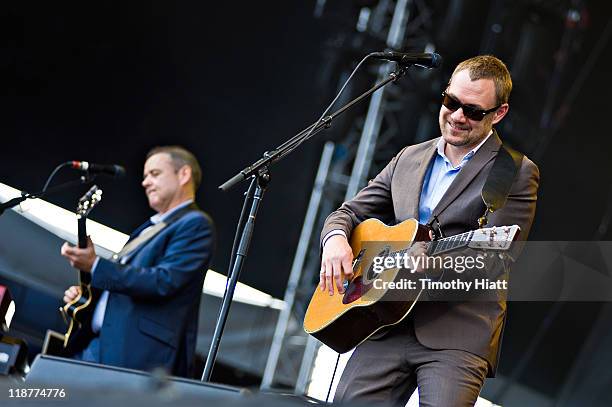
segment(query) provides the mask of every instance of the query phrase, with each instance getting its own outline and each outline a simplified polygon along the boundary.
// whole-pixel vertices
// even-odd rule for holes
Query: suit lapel
[[[125,257],[124,262],[130,261],[134,254],[141,249],[154,237],[166,227],[173,223],[187,213],[199,209],[195,203],[191,203],[190,205],[178,210],[168,218],[154,226],[150,219],[133,232],[128,241],[121,251],[112,257],[114,261],[121,261],[121,257]],[[145,231],[149,227],[149,229]]]
[[[143,230],[153,225],[153,223],[149,220],[148,220],[132,232],[126,244],[131,241],[135,238],[138,237]]]
[[[492,134],[489,138],[461,170],[451,184],[448,189],[432,212],[432,218],[441,214],[464,190],[489,161],[493,159],[497,154],[502,143],[494,129]]]
[[[163,229],[168,225],[164,222],[159,222],[145,230],[136,237],[129,241],[116,256],[117,256],[118,261],[124,257],[128,258],[134,252],[152,238]]]
[[[415,170],[414,177],[407,177],[408,184],[406,188],[406,201],[408,204],[407,213],[413,218],[418,219],[419,213],[420,198],[425,176],[429,167],[429,165],[437,152],[437,143],[439,138],[432,140],[430,145],[421,152],[415,158]]]

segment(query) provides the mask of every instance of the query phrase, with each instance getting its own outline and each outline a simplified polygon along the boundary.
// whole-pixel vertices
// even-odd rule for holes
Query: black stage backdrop
[[[328,101],[329,91],[318,86],[321,67],[325,64],[321,48],[335,28],[313,17],[314,1],[226,2],[109,1],[100,3],[16,2],[2,4],[1,107],[0,181],[31,192],[40,189],[51,170],[62,161],[73,160],[124,164],[129,174],[122,180],[100,180],[106,196],[91,218],[127,233],[151,215],[140,184],[145,151],[159,144],[181,144],[194,151],[203,164],[204,179],[197,201],[216,219],[220,242],[213,268],[224,273],[246,183],[226,194],[216,187],[262,154],[316,119]],[[543,180],[532,239],[591,240],[609,205],[612,165],[607,97],[610,91],[609,68],[612,45],[608,42],[593,71],[589,74],[562,129],[539,162]],[[274,295],[282,297],[318,161],[323,135],[274,168],[242,280]],[[583,45],[587,51],[596,43],[609,17],[608,6],[592,2],[589,7],[592,28]],[[81,190],[50,197],[51,201],[71,210]],[[56,181],[75,176],[66,169]]]
[[[1,10],[0,182],[31,192],[40,189],[51,170],[62,161],[78,160],[125,165],[129,174],[122,180],[102,180],[104,199],[91,218],[127,233],[151,215],[140,184],[145,152],[155,145],[180,144],[194,151],[203,164],[204,180],[197,200],[217,221],[219,244],[213,268],[225,273],[233,235],[246,183],[226,194],[216,187],[256,158],[317,119],[334,89],[322,89],[323,45],[339,27],[313,17],[314,1],[219,2],[201,1],[166,1],[42,2],[4,2]],[[565,123],[538,161],[542,177],[537,216],[531,235],[532,240],[610,240],[612,166],[609,103],[612,44],[608,41],[569,109]],[[274,168],[270,187],[260,214],[242,281],[278,297],[282,297],[325,135],[320,136]],[[588,335],[601,303],[567,303],[551,325],[519,378],[549,396],[558,393]],[[500,373],[508,377],[527,351],[533,334],[546,320],[551,304],[511,303]],[[589,29],[581,47],[579,68],[600,38],[612,14],[610,2],[587,1]],[[51,196],[49,200],[71,210],[82,190]],[[76,176],[67,170],[59,175],[57,182]],[[527,1],[523,4],[551,4],[555,1]],[[534,74],[543,71],[536,60],[533,65]],[[610,353],[592,355],[603,361]],[[563,98],[570,89],[564,86],[560,91]]]
[[[194,151],[203,164],[204,180],[197,200],[217,221],[219,244],[213,268],[225,273],[232,240],[246,183],[226,194],[216,187],[262,154],[315,120],[327,103],[330,90],[320,88],[320,69],[325,64],[322,47],[335,27],[313,17],[314,1],[228,2],[111,1],[98,3],[16,2],[2,4],[1,107],[0,181],[31,192],[40,189],[51,170],[61,162],[72,159],[125,165],[129,174],[122,180],[101,180],[105,200],[92,214],[92,218],[127,233],[151,215],[140,184],[145,152],[155,145],[180,144]],[[609,205],[612,165],[607,97],[610,91],[609,69],[612,47],[609,41],[578,95],[563,128],[539,161],[543,181],[532,239],[591,240]],[[272,181],[259,217],[249,258],[241,280],[278,297],[282,297],[325,135],[306,145],[272,170]],[[607,4],[593,1],[589,3],[591,28],[583,46],[587,51],[594,46],[611,14]],[[71,210],[81,190],[50,196],[49,200]],[[76,176],[67,169],[56,181]]]
[[[140,185],[145,153],[156,145],[181,144],[194,152],[203,166],[203,185],[198,194],[199,205],[213,216],[217,224],[219,243],[213,268],[224,273],[246,183],[225,194],[216,187],[267,151],[315,120],[323,107],[316,88],[322,44],[327,35],[312,14],[314,2],[220,2],[114,1],[95,4],[87,3],[26,2],[3,5],[2,39],[4,51],[0,54],[3,80],[0,161],[0,182],[32,192],[41,188],[49,172],[62,161],[77,160],[125,165],[129,175],[120,181],[99,179],[105,195],[103,203],[92,214],[91,218],[128,233],[152,214]],[[282,296],[321,149],[318,142],[310,143],[274,168],[242,280],[274,295]],[[81,190],[49,197],[50,201],[72,210]],[[59,174],[57,182],[76,176],[69,169]]]

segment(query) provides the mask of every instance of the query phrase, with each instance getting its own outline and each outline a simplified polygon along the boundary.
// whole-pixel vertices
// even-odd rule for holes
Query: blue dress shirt
[[[443,138],[440,138],[437,145],[437,153],[425,176],[419,202],[419,222],[422,224],[429,222],[433,211],[459,172],[475,154],[491,135],[492,130],[476,147],[467,153],[456,167],[454,167],[444,152],[446,143]]]

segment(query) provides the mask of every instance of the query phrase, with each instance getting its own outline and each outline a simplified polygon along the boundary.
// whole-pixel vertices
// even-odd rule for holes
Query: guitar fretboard
[[[428,243],[427,250],[427,256],[433,256],[463,247],[468,246],[474,234],[474,231],[467,232],[433,241]],[[388,256],[394,256],[398,253],[402,257],[405,253],[409,253],[410,247],[401,250],[389,253]]]
[[[474,234],[474,231],[470,231],[435,241],[433,241],[429,244],[428,251],[428,255],[433,256],[445,252],[453,250],[458,248],[467,246],[470,242]]]

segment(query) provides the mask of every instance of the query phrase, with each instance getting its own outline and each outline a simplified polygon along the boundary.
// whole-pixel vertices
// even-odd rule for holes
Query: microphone
[[[416,65],[427,68],[436,68],[440,66],[442,62],[442,57],[436,53],[403,53],[392,51],[387,51],[383,52],[375,52],[370,54],[372,58],[391,61],[406,65]]]
[[[71,161],[70,164],[72,168],[79,170],[88,172],[94,174],[100,174],[109,175],[116,178],[122,177],[126,174],[125,168],[119,165],[112,165],[98,164],[92,163],[85,161]]]

